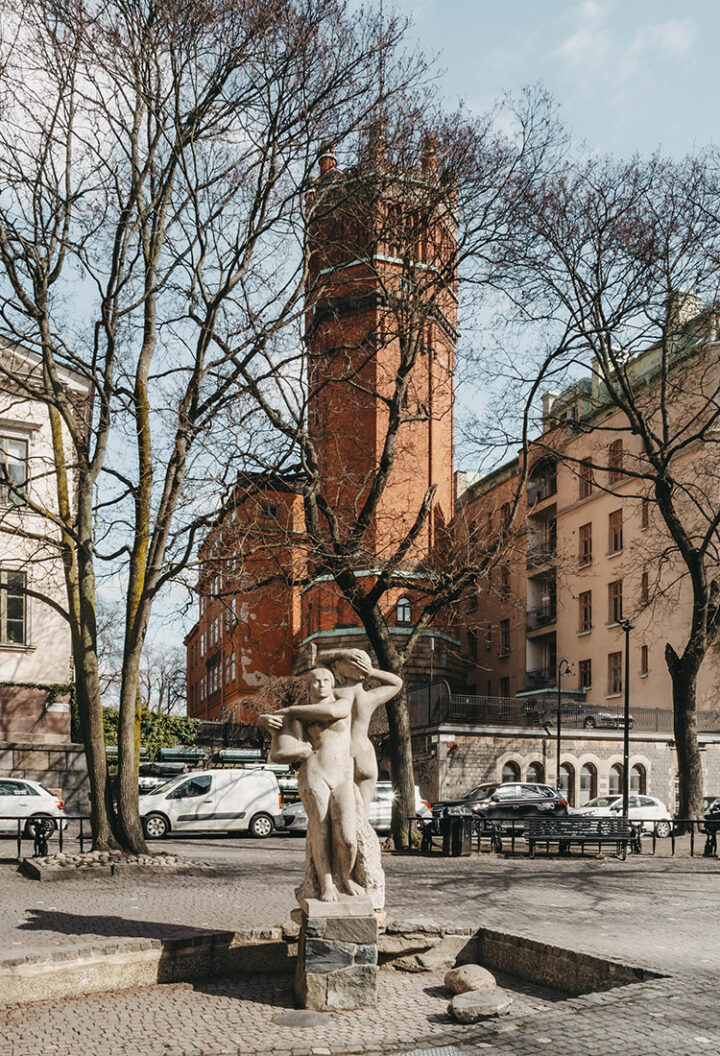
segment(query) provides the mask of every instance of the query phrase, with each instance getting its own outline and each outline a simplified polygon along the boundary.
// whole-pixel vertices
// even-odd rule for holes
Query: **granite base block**
[[[308,905],[309,915],[304,906],[299,916],[300,930],[295,981],[295,997],[302,1008],[317,1010],[375,1007],[377,999],[377,919],[370,904],[362,900],[354,899],[350,902]]]

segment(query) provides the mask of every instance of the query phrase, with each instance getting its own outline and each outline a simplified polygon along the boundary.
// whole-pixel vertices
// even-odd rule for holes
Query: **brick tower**
[[[430,516],[402,559],[409,575],[437,553],[453,514],[453,382],[457,319],[456,278],[454,268],[455,228],[452,197],[440,187],[434,143],[426,140],[419,169],[411,171],[390,164],[376,128],[357,167],[340,172],[331,146],[325,145],[320,156],[320,174],[312,201],[309,234],[311,255],[306,322],[309,391],[308,428],[315,447],[325,498],[336,514],[341,538],[350,541],[366,514],[380,467],[390,462],[387,484],[359,537],[360,543],[355,574],[368,576],[391,555],[414,524],[428,494],[433,494]],[[328,577],[318,576],[305,591],[303,611],[305,642],[313,639],[318,646],[362,645],[358,620]],[[401,627],[413,622],[413,590],[390,590],[386,597],[388,621]],[[388,428],[392,415],[399,416],[400,426],[390,442]]]

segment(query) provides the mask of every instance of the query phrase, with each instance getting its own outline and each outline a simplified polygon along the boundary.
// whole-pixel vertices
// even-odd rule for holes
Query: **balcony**
[[[536,609],[528,610],[526,614],[527,621],[526,625],[528,631],[532,631],[542,627],[548,626],[556,621],[557,611],[556,604],[553,603]]]
[[[526,691],[534,691],[554,687],[556,679],[555,666],[530,670],[526,672]]]
[[[547,541],[540,543],[535,543],[528,546],[526,562],[528,568],[534,568],[548,563],[554,561],[556,554],[556,546],[554,541]]]
[[[530,481],[527,490],[527,498],[528,506],[531,507],[547,499],[556,493],[557,489],[557,478],[555,474],[537,478]]]

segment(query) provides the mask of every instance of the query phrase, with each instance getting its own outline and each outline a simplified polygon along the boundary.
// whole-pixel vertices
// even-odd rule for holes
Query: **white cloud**
[[[568,74],[581,76],[585,86],[590,89],[592,81],[624,83],[655,69],[666,62],[684,58],[692,52],[697,36],[696,22],[688,18],[675,18],[660,22],[649,23],[633,30],[627,23],[628,8],[622,8],[612,20],[616,5],[609,0],[585,0],[574,9],[576,28],[556,49],[555,55],[564,61]]]

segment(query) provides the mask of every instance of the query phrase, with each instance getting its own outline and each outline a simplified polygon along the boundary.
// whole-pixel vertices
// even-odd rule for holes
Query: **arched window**
[[[617,763],[610,766],[609,777],[609,795],[622,795],[622,775],[623,771],[622,764]]]
[[[645,767],[641,764],[636,763],[631,768],[629,777],[630,779],[630,794],[642,795],[646,794],[646,790],[647,780]]]
[[[527,769],[526,782],[531,783],[543,783],[545,779],[543,765],[539,762],[532,762]]]
[[[520,779],[520,767],[515,761],[508,761],[503,765],[502,776],[502,782],[518,782]]]
[[[597,795],[597,771],[595,766],[591,763],[587,763],[582,766],[580,773],[580,806],[585,805],[589,800],[594,799]]]
[[[566,800],[570,806],[574,806],[575,800],[575,774],[574,767],[569,763],[564,763],[560,765],[559,786],[558,790]]]
[[[403,596],[398,599],[396,606],[396,624],[410,624],[412,621],[411,603],[409,597]]]

